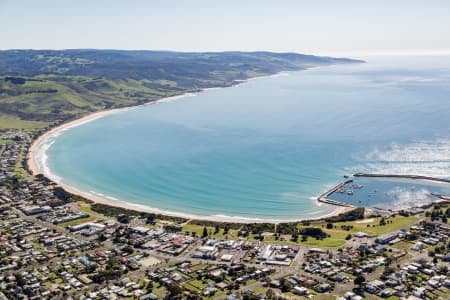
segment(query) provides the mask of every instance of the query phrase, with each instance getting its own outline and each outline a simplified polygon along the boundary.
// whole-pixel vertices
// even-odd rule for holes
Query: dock
[[[318,197],[318,201],[324,203],[340,206],[354,208],[357,207],[349,203],[333,200],[328,198],[329,196],[338,190],[342,188],[349,183],[354,182],[351,179],[341,183],[324,193]]]

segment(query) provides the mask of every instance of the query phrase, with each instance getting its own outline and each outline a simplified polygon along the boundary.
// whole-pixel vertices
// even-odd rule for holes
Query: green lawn
[[[351,222],[339,223],[335,224],[339,226],[342,225],[350,225],[354,226],[350,233],[363,232],[373,235],[380,235],[394,231],[398,230],[415,222],[418,219],[414,216],[405,217],[398,215],[387,219],[386,218],[387,224],[383,226],[379,225],[381,218],[374,218],[373,222],[367,223],[357,223],[357,221]],[[392,221],[392,223],[389,222]]]
[[[88,222],[95,221],[96,219],[96,218],[91,216],[91,217],[84,218],[80,219],[73,220],[71,221],[58,224],[58,226],[64,227],[65,228],[71,226],[80,224]]]
[[[192,268],[195,271],[201,270],[207,268],[208,266],[208,264],[204,264],[200,263],[202,264],[193,265]]]
[[[0,141],[0,145],[13,144],[14,142],[13,140],[7,139],[1,139]]]
[[[320,221],[312,222],[308,227],[316,227],[321,229],[331,237],[319,240],[309,236],[306,242],[302,242],[300,236],[297,243],[288,240],[286,241],[275,240],[275,236],[265,236],[264,241],[276,244],[299,245],[303,245],[312,247],[329,248],[334,248],[343,246],[346,242],[345,238],[350,234],[354,234],[358,232],[364,232],[375,236],[391,232],[412,224],[417,221],[417,218],[413,216],[405,217],[399,215],[388,219],[386,219],[387,224],[381,227],[379,224],[381,218],[373,218],[373,220],[369,222],[352,221],[352,222],[339,222],[332,224],[337,228],[330,229],[326,229],[326,221]],[[354,226],[349,231],[341,229],[341,226]],[[256,242],[256,237],[251,234],[248,239]],[[299,229],[303,226],[299,225]]]
[[[23,158],[26,154],[25,153],[25,146],[21,146],[21,148],[20,152],[19,152],[16,160],[16,164],[14,168],[14,172],[15,172],[17,176],[28,179],[29,180],[33,180],[33,176],[31,175],[26,171],[22,168],[22,162]]]
[[[152,293],[156,295],[159,299],[164,299],[164,297],[166,293],[166,289],[163,287],[159,288],[157,288],[152,290]]]
[[[391,232],[410,225],[419,220],[414,216],[405,217],[399,215],[386,219],[386,225],[382,226],[379,225],[381,218],[374,218],[369,222],[360,222],[363,220],[348,222],[338,222],[333,224],[336,228],[330,229],[326,229],[326,221],[316,221],[311,223],[309,227],[319,227],[331,237],[320,240],[310,237],[304,242],[302,242],[300,237],[297,243],[287,240],[286,241],[276,240],[274,235],[266,235],[263,242],[288,245],[303,245],[312,247],[331,248],[342,247],[346,242],[345,238],[350,234],[354,234],[358,232],[363,232],[375,236]],[[195,232],[197,236],[202,236],[204,226],[188,224],[183,227],[183,232]],[[208,232],[212,233],[210,236],[214,238],[224,238],[223,232],[223,228],[217,234],[213,234],[214,228],[212,227],[207,227]],[[228,239],[237,239],[237,230],[230,230],[228,234]],[[248,238],[251,241],[257,241],[257,236],[250,234]],[[341,229],[341,226],[354,226],[349,231]],[[299,225],[299,229],[303,226]]]
[[[206,287],[207,285],[201,281],[199,280],[191,280],[193,281],[189,281],[188,283],[195,287],[199,289],[202,289]]]
[[[255,287],[251,287],[251,291],[252,290],[256,292],[260,293],[264,295],[266,294],[267,290],[261,286],[253,286]]]
[[[185,226],[184,224],[182,231],[184,232],[188,232],[190,233],[195,232],[197,236],[201,237],[203,233],[203,230],[204,226],[192,224],[186,224]],[[215,228],[213,227],[207,227],[208,233],[211,233],[210,237],[215,238],[224,239],[225,237],[223,228],[221,228],[217,234],[214,234]],[[236,239],[237,237],[237,230],[234,230],[230,229],[227,234],[226,236],[230,239]]]
[[[106,216],[97,212],[92,210],[91,208],[91,204],[79,201],[78,204],[78,210],[79,210],[88,214],[92,216],[96,216],[102,218],[111,219],[111,217]]]
[[[398,215],[387,219],[386,218],[387,224],[381,227],[379,224],[381,218],[375,218],[369,223],[363,223],[359,221],[345,222],[334,223],[335,228],[326,230],[324,221],[314,223],[309,226],[314,227],[319,227],[325,232],[330,235],[330,237],[322,240],[317,240],[313,238],[309,237],[306,242],[299,242],[299,244],[317,247],[339,247],[345,244],[345,239],[348,234],[354,234],[358,232],[364,232],[370,235],[374,235],[376,236],[395,231],[412,224],[417,221],[417,218],[413,216],[406,217]],[[347,226],[353,226],[353,228],[348,231],[340,228],[342,225]]]
[[[183,283],[182,286],[187,289],[195,292],[199,292],[204,289],[207,285],[202,282],[203,281],[196,280],[192,280]]]
[[[275,236],[265,236],[264,242],[276,244],[287,245],[303,245],[313,247],[329,248],[340,247],[345,244],[345,238],[347,235],[347,233],[337,233],[327,232],[327,230],[323,230],[331,235],[331,237],[322,240],[318,240],[310,236],[306,242],[302,242],[299,237],[299,242],[293,242],[288,240],[286,241],[275,240]],[[249,240],[256,241],[257,239],[251,234]]]
[[[291,292],[286,292],[288,293],[283,293],[284,296],[288,297],[288,299],[307,299],[301,296],[299,296]]]

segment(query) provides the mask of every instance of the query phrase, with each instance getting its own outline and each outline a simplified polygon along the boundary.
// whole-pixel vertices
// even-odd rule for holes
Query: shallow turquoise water
[[[343,65],[319,68],[253,80],[235,87],[213,90],[170,102],[138,108],[107,116],[65,131],[55,139],[46,141],[52,145],[47,152],[49,168],[64,182],[81,190],[165,210],[204,216],[220,215],[272,219],[296,219],[317,217],[330,212],[335,208],[327,205],[317,205],[314,198],[330,187],[343,180],[342,175],[359,172],[402,173],[450,177],[450,57],[378,57],[369,59],[367,64]],[[389,206],[391,200],[387,199],[383,203]]]

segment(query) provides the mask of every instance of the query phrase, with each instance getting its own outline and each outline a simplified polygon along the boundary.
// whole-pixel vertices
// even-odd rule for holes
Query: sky
[[[326,55],[436,53],[450,53],[450,0],[291,0],[270,1],[266,0],[164,0],[158,1],[118,0],[0,0],[0,49],[67,49],[80,48],[197,51],[224,51],[233,50],[250,51],[263,50],[279,52],[294,52]]]

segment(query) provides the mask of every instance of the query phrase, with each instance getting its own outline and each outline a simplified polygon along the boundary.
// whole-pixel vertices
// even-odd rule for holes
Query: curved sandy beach
[[[174,100],[193,95],[192,93],[188,93],[180,95],[165,98],[141,105],[137,106],[101,111],[93,113],[79,119],[62,124],[46,132],[34,140],[28,151],[27,161],[28,167],[33,175],[42,174],[55,182],[69,192],[83,197],[98,203],[146,212],[190,219],[205,220],[221,222],[248,223],[275,223],[300,221],[308,218],[290,219],[277,219],[255,218],[249,218],[237,216],[226,216],[218,215],[204,216],[164,210],[130,202],[90,192],[81,191],[73,187],[62,182],[60,178],[51,172],[46,164],[45,147],[48,147],[48,140],[57,136],[62,132],[70,128],[82,125],[105,116],[123,111],[138,108],[142,106],[153,105],[160,103]],[[353,209],[348,207],[336,206],[333,212],[311,219],[317,219],[324,218],[340,214]],[[316,206],[329,205],[316,201]],[[206,89],[201,91],[203,92],[212,89]]]

